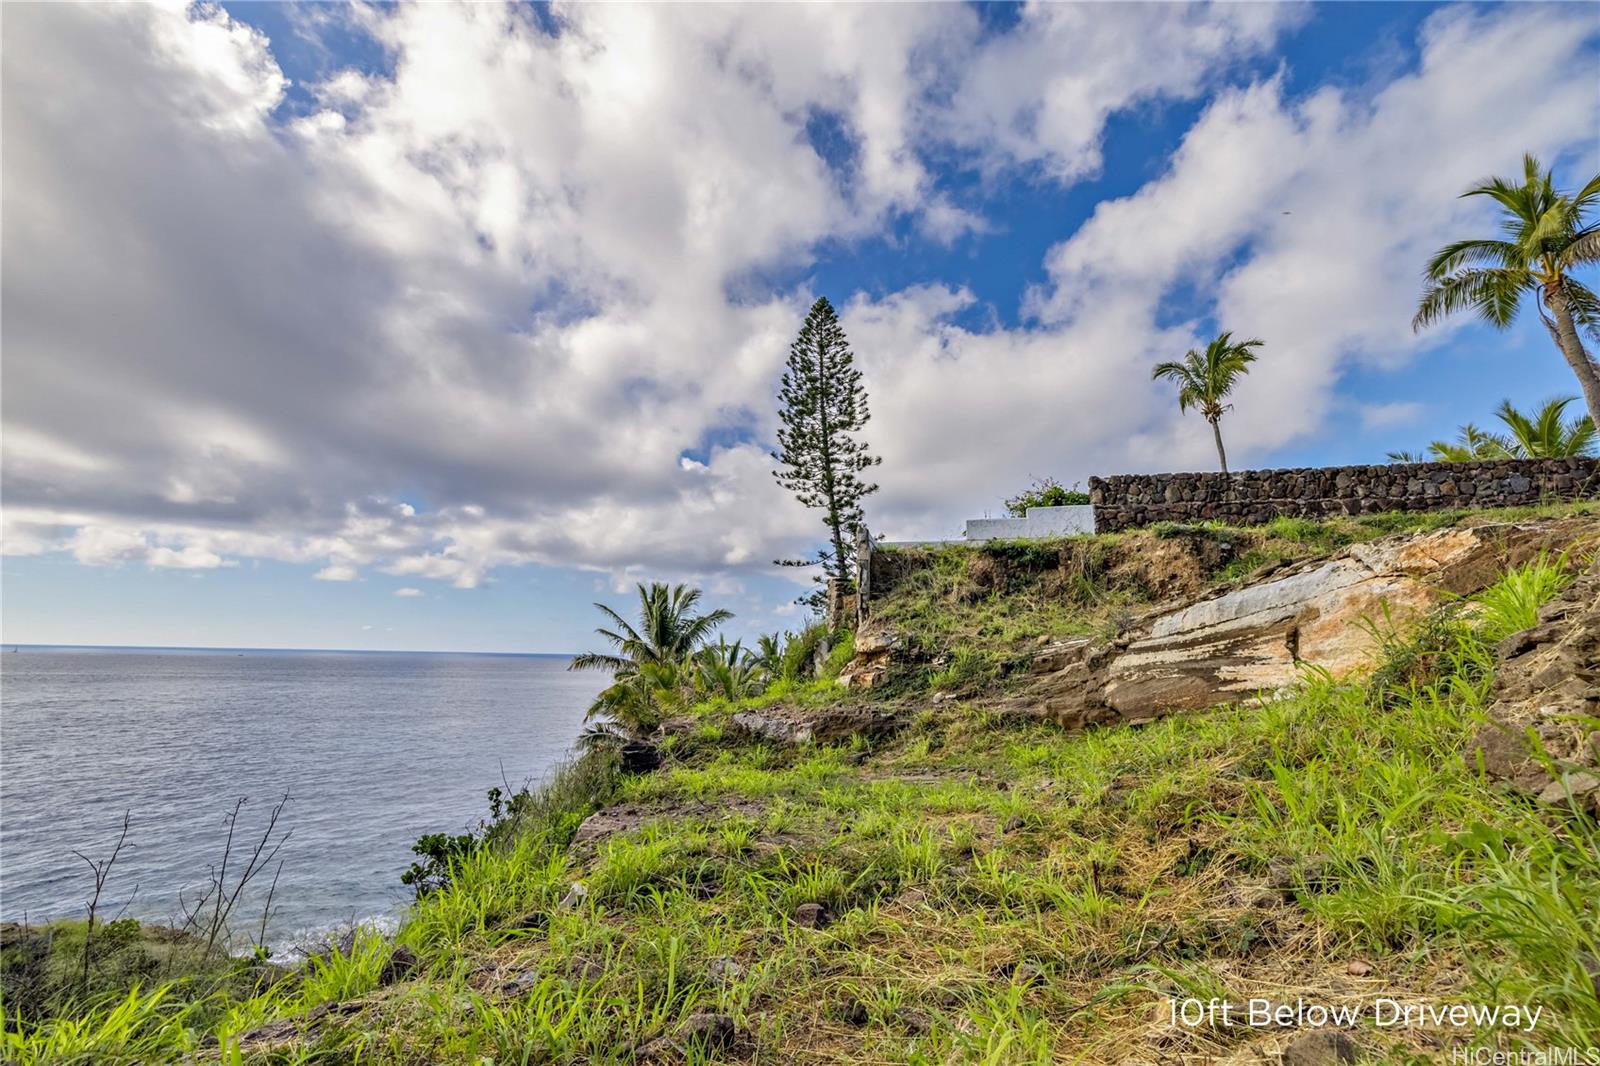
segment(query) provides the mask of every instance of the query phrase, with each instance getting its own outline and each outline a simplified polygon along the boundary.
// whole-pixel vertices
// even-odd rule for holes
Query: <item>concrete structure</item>
[[[963,537],[966,542],[980,542],[995,539],[1045,539],[1093,533],[1095,529],[1094,507],[1088,505],[1037,507],[1028,508],[1025,517],[968,520],[965,524]]]

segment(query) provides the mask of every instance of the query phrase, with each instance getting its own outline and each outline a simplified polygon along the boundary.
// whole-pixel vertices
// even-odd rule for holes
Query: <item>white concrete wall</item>
[[[1089,505],[1070,506],[1029,508],[1024,518],[971,519],[965,523],[964,538],[969,542],[993,539],[1044,539],[1094,533],[1093,507]]]

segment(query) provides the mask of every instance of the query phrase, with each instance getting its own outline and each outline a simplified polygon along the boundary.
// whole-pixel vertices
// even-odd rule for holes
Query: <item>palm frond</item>
[[[1560,458],[1590,454],[1595,446],[1595,429],[1592,419],[1586,414],[1569,420],[1564,417],[1566,409],[1577,400],[1575,396],[1566,396],[1549,399],[1530,414],[1520,411],[1507,400],[1497,410],[1497,416],[1510,431],[1511,436],[1507,443],[1507,451],[1516,457],[1539,458]]]
[[[1465,269],[1442,278],[1425,289],[1412,323],[1413,331],[1418,331],[1458,311],[1470,309],[1501,329],[1510,324],[1520,306],[1521,295],[1532,286],[1532,279],[1525,270],[1496,268],[1492,269]]]
[[[568,670],[583,670],[606,669],[616,673],[624,672],[633,666],[632,661],[619,656],[595,653],[585,653],[575,656],[569,663]]]
[[[1568,268],[1600,262],[1600,228],[1592,228],[1576,234],[1570,243],[1559,254],[1558,261],[1561,265]]]
[[[1563,289],[1568,298],[1570,308],[1575,321],[1595,342],[1600,343],[1600,297],[1592,290],[1568,276],[1563,283]]]
[[[1580,226],[1583,214],[1600,202],[1600,174],[1590,179],[1572,199],[1574,211],[1579,215]]]
[[[1435,282],[1441,280],[1467,265],[1481,266],[1488,265],[1516,267],[1518,261],[1519,247],[1511,241],[1468,239],[1449,244],[1440,249],[1429,261],[1424,275]]]

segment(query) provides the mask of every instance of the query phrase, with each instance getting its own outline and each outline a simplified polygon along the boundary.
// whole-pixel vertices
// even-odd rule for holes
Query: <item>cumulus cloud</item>
[[[1425,404],[1413,401],[1400,401],[1390,403],[1361,405],[1359,413],[1362,429],[1375,430],[1387,429],[1411,424],[1417,421],[1425,411]]]
[[[349,582],[357,580],[359,576],[358,570],[352,566],[340,564],[331,564],[316,571],[312,576],[317,580],[333,582]]]
[[[380,45],[378,69],[333,71],[294,100],[269,40],[214,6],[27,5],[8,11],[4,49],[4,474],[6,552],[67,551],[89,565],[215,566],[250,557],[309,564],[321,580],[355,580],[363,570],[474,587],[500,568],[533,562],[592,568],[619,582],[651,573],[742,574],[805,550],[817,526],[770,478],[771,395],[788,343],[812,292],[759,281],[899,227],[939,244],[982,239],[984,205],[941,186],[936,166],[1066,184],[1098,170],[1107,119],[1162,99],[1215,96],[1164,171],[1051,249],[1020,329],[959,327],[973,294],[938,277],[898,293],[835,294],[873,391],[870,442],[885,458],[873,524],[912,535],[950,533],[1026,476],[1203,461],[1208,444],[1146,380],[1148,363],[1195,343],[1203,323],[1165,323],[1160,303],[1178,285],[1209,293],[1217,318],[1263,334],[1280,356],[1251,376],[1234,419],[1241,456],[1314,429],[1344,366],[1409,358],[1419,347],[1405,326],[1418,254],[1469,217],[1452,197],[1464,180],[1508,165],[1525,146],[1555,152],[1593,136],[1583,57],[1593,27],[1571,9],[1448,10],[1427,22],[1420,69],[1386,85],[1289,97],[1278,79],[1239,82],[1238,58],[1263,54],[1303,13],[1286,5],[1026,7],[1015,26],[994,30],[961,5],[635,7],[442,5],[316,10]]]

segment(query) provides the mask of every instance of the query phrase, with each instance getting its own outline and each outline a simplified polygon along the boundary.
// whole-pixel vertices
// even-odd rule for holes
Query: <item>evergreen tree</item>
[[[773,475],[807,507],[821,509],[830,544],[816,553],[826,578],[852,579],[854,554],[854,531],[863,519],[861,500],[879,486],[862,481],[861,474],[882,460],[869,454],[865,443],[855,438],[869,419],[865,390],[846,338],[829,301],[824,297],[814,302],[792,347],[779,392],[781,429],[777,432],[780,450],[771,454],[782,465]],[[779,561],[786,565],[808,565],[812,560]]]

